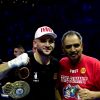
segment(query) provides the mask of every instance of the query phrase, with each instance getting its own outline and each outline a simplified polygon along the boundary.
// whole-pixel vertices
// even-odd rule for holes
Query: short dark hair
[[[63,34],[61,41],[63,46],[65,44],[63,43],[66,36],[77,35],[81,42],[82,44],[82,37],[79,32],[71,30],[69,31],[67,31],[67,32]]]
[[[12,48],[15,49],[16,48],[24,50],[21,52],[25,52],[25,49],[23,45],[19,44],[17,45],[16,45]]]
[[[24,46],[23,46],[19,44],[17,45],[15,45],[14,48],[23,48],[24,50]]]

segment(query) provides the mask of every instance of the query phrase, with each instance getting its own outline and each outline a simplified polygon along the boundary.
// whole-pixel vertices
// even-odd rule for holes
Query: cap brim
[[[54,33],[49,33],[44,35],[49,35],[53,37],[53,38],[57,38],[57,35]]]
[[[54,33],[47,33],[40,36],[36,37],[35,38],[35,39],[40,38],[43,36],[48,35],[52,36],[53,38],[57,38],[57,35]]]

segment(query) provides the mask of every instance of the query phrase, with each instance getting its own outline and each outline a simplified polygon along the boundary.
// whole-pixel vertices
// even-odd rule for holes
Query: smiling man
[[[100,66],[100,61],[95,58],[82,54],[83,48],[82,37],[79,32],[73,31],[69,31],[65,33],[62,38],[62,44],[63,50],[66,56],[60,60],[60,70],[58,76],[59,77],[58,79],[59,85],[58,85],[60,93],[61,93],[61,100],[92,100],[98,98],[100,99]]]
[[[28,95],[22,98],[19,99],[22,100],[23,100],[31,98],[31,100],[55,100],[55,81],[57,78],[58,64],[58,60],[51,56],[51,55],[55,47],[55,40],[57,36],[51,28],[47,26],[42,26],[44,27],[39,27],[35,33],[35,34],[33,42],[33,47],[35,50],[35,52],[31,53],[24,53],[20,55],[14,59],[5,64],[3,64],[3,67],[1,67],[2,72],[6,70],[14,68],[14,72],[13,70],[8,73],[9,75],[10,73],[10,77],[7,78],[8,82],[14,81],[12,82],[14,82],[18,80],[26,81],[29,85],[30,87],[30,91]],[[15,68],[15,67],[17,67],[17,72]],[[4,73],[2,73],[0,74],[2,75]],[[7,85],[3,86],[6,87],[6,86]],[[14,74],[15,71],[15,76]],[[11,92],[14,93],[16,92]],[[17,95],[16,93],[15,95]]]

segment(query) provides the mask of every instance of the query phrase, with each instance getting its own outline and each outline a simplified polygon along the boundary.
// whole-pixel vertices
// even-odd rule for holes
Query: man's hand
[[[85,88],[81,88],[78,84],[78,89],[79,89],[78,93],[81,99],[82,100],[93,100],[97,97],[94,96],[96,96],[94,91],[91,91]]]

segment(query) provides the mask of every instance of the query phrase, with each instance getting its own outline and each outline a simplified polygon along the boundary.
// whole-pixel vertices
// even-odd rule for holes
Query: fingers
[[[82,88],[79,86],[78,85],[79,92],[78,90],[78,94],[81,99],[82,100],[87,100],[92,98],[91,94],[89,93],[91,93],[88,89],[84,88]]]

